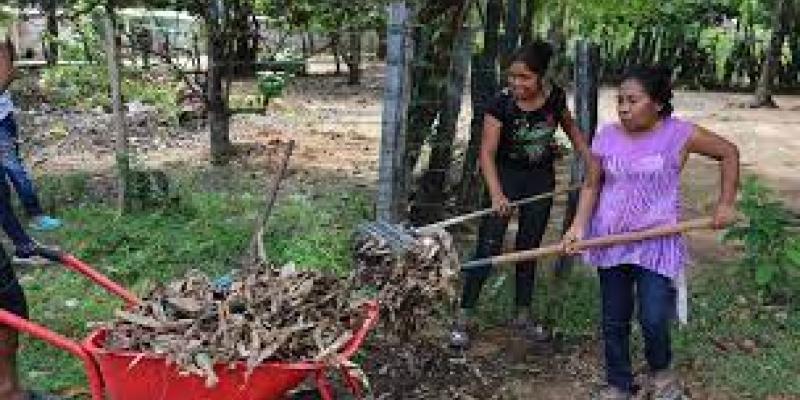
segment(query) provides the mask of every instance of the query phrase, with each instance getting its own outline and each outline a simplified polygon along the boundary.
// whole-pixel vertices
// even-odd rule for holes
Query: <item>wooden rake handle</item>
[[[466,214],[454,217],[428,225],[416,228],[416,231],[420,233],[428,233],[466,222],[467,221],[493,213],[495,210],[492,208],[488,208]],[[561,194],[580,189],[582,185],[575,185],[569,187],[518,200],[509,203],[509,208],[514,208],[523,205],[559,195]]]
[[[662,226],[641,231],[621,234],[611,235],[580,241],[576,244],[577,250],[584,250],[589,248],[602,247],[638,241],[677,234],[693,230],[713,228],[713,219],[709,217],[703,217],[682,222],[674,225]],[[559,244],[545,246],[533,249],[509,253],[503,255],[471,261],[463,265],[462,270],[466,270],[477,267],[507,263],[527,261],[551,255],[564,254],[563,245]]]

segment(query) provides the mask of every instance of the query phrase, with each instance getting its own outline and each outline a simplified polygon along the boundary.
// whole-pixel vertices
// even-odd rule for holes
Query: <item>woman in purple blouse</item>
[[[619,123],[610,124],[598,130],[591,152],[603,165],[597,176],[589,177],[582,191],[577,214],[563,241],[568,251],[573,253],[579,240],[608,235],[630,232],[678,222],[681,216],[680,193],[680,174],[690,153],[697,153],[719,161],[721,172],[721,189],[714,216],[714,224],[718,229],[727,225],[735,218],[734,204],[738,185],[739,165],[738,149],[735,145],[706,129],[673,116],[671,74],[663,68],[639,67],[627,73],[619,89],[618,98]],[[638,302],[638,316],[645,342],[645,355],[650,371],[650,379],[646,388],[654,399],[665,400],[682,398],[682,390],[675,374],[670,369],[672,359],[669,322],[675,311],[675,292],[673,281],[686,265],[686,246],[681,234],[632,243],[584,251],[584,261],[598,269],[602,296],[602,320],[607,385],[595,395],[594,399],[629,399],[634,391],[629,348],[630,327],[635,302]]]

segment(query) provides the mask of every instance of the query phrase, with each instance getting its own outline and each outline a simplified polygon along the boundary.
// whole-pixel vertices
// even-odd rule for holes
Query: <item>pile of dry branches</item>
[[[353,299],[350,281],[314,271],[295,271],[290,267],[281,269],[267,268],[234,273],[229,283],[221,287],[203,274],[193,271],[184,278],[158,288],[144,298],[142,304],[131,310],[118,312],[105,345],[108,349],[143,352],[165,356],[168,362],[175,363],[184,371],[206,377],[208,386],[214,386],[217,380],[212,367],[218,363],[245,362],[249,371],[267,360],[323,360],[339,351],[351,337],[354,328],[361,320],[360,302]]]

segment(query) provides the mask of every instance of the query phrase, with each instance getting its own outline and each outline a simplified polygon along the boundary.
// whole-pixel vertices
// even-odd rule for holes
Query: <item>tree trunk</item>
[[[535,14],[536,0],[527,0],[525,3],[525,7],[523,20],[521,30],[522,40],[522,44],[525,45],[531,43],[533,39],[534,35],[534,25],[533,23]]]
[[[486,7],[486,21],[484,36],[485,44],[483,53],[476,56],[471,73],[471,94],[473,115],[470,127],[470,136],[464,162],[460,186],[459,203],[463,211],[472,210],[478,207],[480,196],[480,178],[478,164],[478,157],[482,136],[485,110],[497,90],[497,83],[498,33],[501,17],[499,4],[502,0],[488,0]]]
[[[628,54],[627,61],[626,65],[628,68],[639,63],[639,61],[641,50],[641,40],[642,35],[641,30],[637,29],[634,34],[633,42],[631,43]]]
[[[463,24],[467,0],[460,0],[449,3],[429,2],[418,13],[417,26],[414,32],[414,66],[412,72],[412,97],[409,113],[409,127],[407,136],[406,165],[411,171],[415,167],[421,153],[422,145],[433,132],[433,126],[444,106],[444,100],[441,94],[446,92],[447,80],[455,37]]]
[[[377,59],[381,61],[386,61],[387,51],[387,38],[385,33],[387,28],[386,23],[381,23],[376,30],[377,35],[378,39],[378,45],[377,49],[376,54]]]
[[[349,46],[347,61],[348,71],[348,85],[359,85],[361,78],[361,42],[362,38],[361,32],[357,31],[351,31],[349,34],[348,46]]]
[[[519,44],[520,28],[521,0],[507,0],[507,11],[505,33],[505,60],[515,51]]]
[[[412,213],[414,224],[428,224],[442,219],[444,215],[448,183],[453,153],[453,145],[456,134],[458,119],[460,113],[465,82],[470,59],[472,42],[471,29],[467,28],[462,28],[456,37],[451,58],[451,63],[447,87],[445,103],[439,117],[439,122],[436,132],[431,141],[431,154],[428,168],[420,181],[418,200]]]
[[[52,66],[57,65],[59,48],[58,43],[58,22],[56,2],[55,0],[46,0],[43,4],[45,9],[46,19],[46,24],[47,32],[49,37],[46,55],[47,66]]]
[[[790,85],[796,85],[800,86],[800,30],[795,30],[792,36],[790,45],[792,57],[792,62],[789,68],[791,74]]]
[[[748,55],[746,59],[747,67],[747,74],[750,86],[755,88],[759,79],[759,60],[757,55],[755,29],[751,24],[746,31],[747,43],[747,53]]]
[[[227,62],[234,61],[233,72],[234,76],[243,77],[251,77],[255,76],[255,67],[258,48],[258,33],[255,26],[256,23],[252,8],[248,2],[233,2],[232,16],[230,20],[232,29],[228,29],[228,35],[232,36],[232,40],[234,59]]]
[[[564,86],[568,83],[570,71],[569,71],[566,57],[564,56],[566,48],[567,34],[566,30],[567,26],[567,2],[560,2],[557,6],[557,12],[554,21],[551,26],[549,36],[554,48],[554,56],[551,63],[552,76],[556,84]]]
[[[406,160],[404,164],[411,170],[415,169],[420,156],[425,139],[429,137],[432,125],[438,111],[437,101],[439,92],[434,82],[434,66],[430,59],[433,46],[430,42],[432,36],[429,30],[434,28],[430,25],[414,26],[413,41],[413,59],[411,73],[411,96],[408,117],[408,127],[405,156]]]
[[[223,81],[226,69],[225,56],[226,42],[217,16],[222,15],[222,10],[216,10],[216,2],[210,2],[210,12],[206,22],[208,34],[207,46],[208,52],[208,72],[206,92],[206,99],[208,114],[208,120],[210,132],[210,149],[211,163],[215,165],[222,165],[227,164],[231,149],[231,144],[229,136],[229,115],[223,92]]]
[[[331,46],[333,50],[333,53],[335,65],[335,75],[341,75],[341,66],[340,41],[340,36],[339,32],[333,32],[330,39],[331,41]]]
[[[776,108],[777,106],[772,97],[772,87],[777,65],[784,39],[785,34],[783,25],[784,0],[776,0],[774,7],[772,18],[772,33],[769,45],[765,53],[761,73],[751,107],[756,108],[763,107]]]
[[[127,197],[130,167],[129,160],[129,153],[121,90],[120,64],[116,33],[115,17],[113,8],[107,8],[104,18],[104,26],[106,41],[107,62],[112,104],[115,117],[115,126],[117,133],[115,144],[118,180],[117,208],[121,214],[129,211],[129,204]]]

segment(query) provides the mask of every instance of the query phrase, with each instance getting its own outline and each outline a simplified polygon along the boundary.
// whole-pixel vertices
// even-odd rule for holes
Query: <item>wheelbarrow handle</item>
[[[99,368],[94,359],[81,344],[64,336],[54,332],[45,327],[11,313],[0,309],[0,323],[18,331],[28,334],[78,357],[84,364],[89,384],[92,400],[104,400],[104,390],[103,383]],[[59,263],[70,269],[87,277],[111,293],[120,297],[130,306],[135,305],[141,302],[135,295],[78,259],[71,254],[58,250],[43,247],[36,250],[38,255],[51,261]]]
[[[363,398],[362,393],[362,388],[358,380],[344,364],[348,360],[357,352],[365,339],[367,334],[377,323],[380,307],[378,301],[370,301],[363,304],[367,314],[366,319],[359,329],[355,333],[347,345],[337,356],[333,365],[339,364],[338,368],[346,385],[357,400]],[[316,370],[315,377],[316,385],[320,395],[323,400],[335,400],[332,387],[326,375],[327,366],[316,362],[314,363],[295,364],[302,368],[307,368]]]
[[[692,230],[703,229],[709,229],[713,227],[713,219],[709,217],[690,220],[672,225],[658,227],[636,232],[605,236],[576,242],[577,251],[598,247],[604,247],[677,234]],[[478,267],[531,260],[551,255],[564,254],[563,244],[559,244],[545,246],[529,250],[520,251],[492,257],[476,260],[466,263],[462,267],[462,271]]]
[[[103,400],[104,387],[101,374],[98,366],[94,359],[84,348],[81,344],[75,341],[54,332],[40,325],[18,316],[5,310],[0,309],[0,324],[7,326],[19,332],[23,332],[46,342],[56,347],[64,350],[78,357],[83,362],[87,375],[90,391],[92,395],[92,400]]]
[[[379,315],[379,309],[380,307],[377,301],[370,301],[363,304],[366,311],[366,320],[356,332],[347,345],[340,353],[338,357],[341,362],[350,358],[359,350],[368,333],[377,323]]]
[[[480,217],[491,214],[495,211],[493,208],[487,208],[485,209],[454,217],[428,225],[416,228],[415,230],[419,233],[427,233],[462,223]],[[569,187],[553,191],[514,201],[508,204],[511,209],[512,208],[531,203],[580,189],[582,185],[575,185]]]
[[[70,269],[87,277],[111,293],[121,298],[130,306],[138,305],[142,302],[137,296],[88,265],[74,256],[61,250],[51,249],[45,247],[37,249],[37,254],[44,258],[54,262],[59,263]]]

